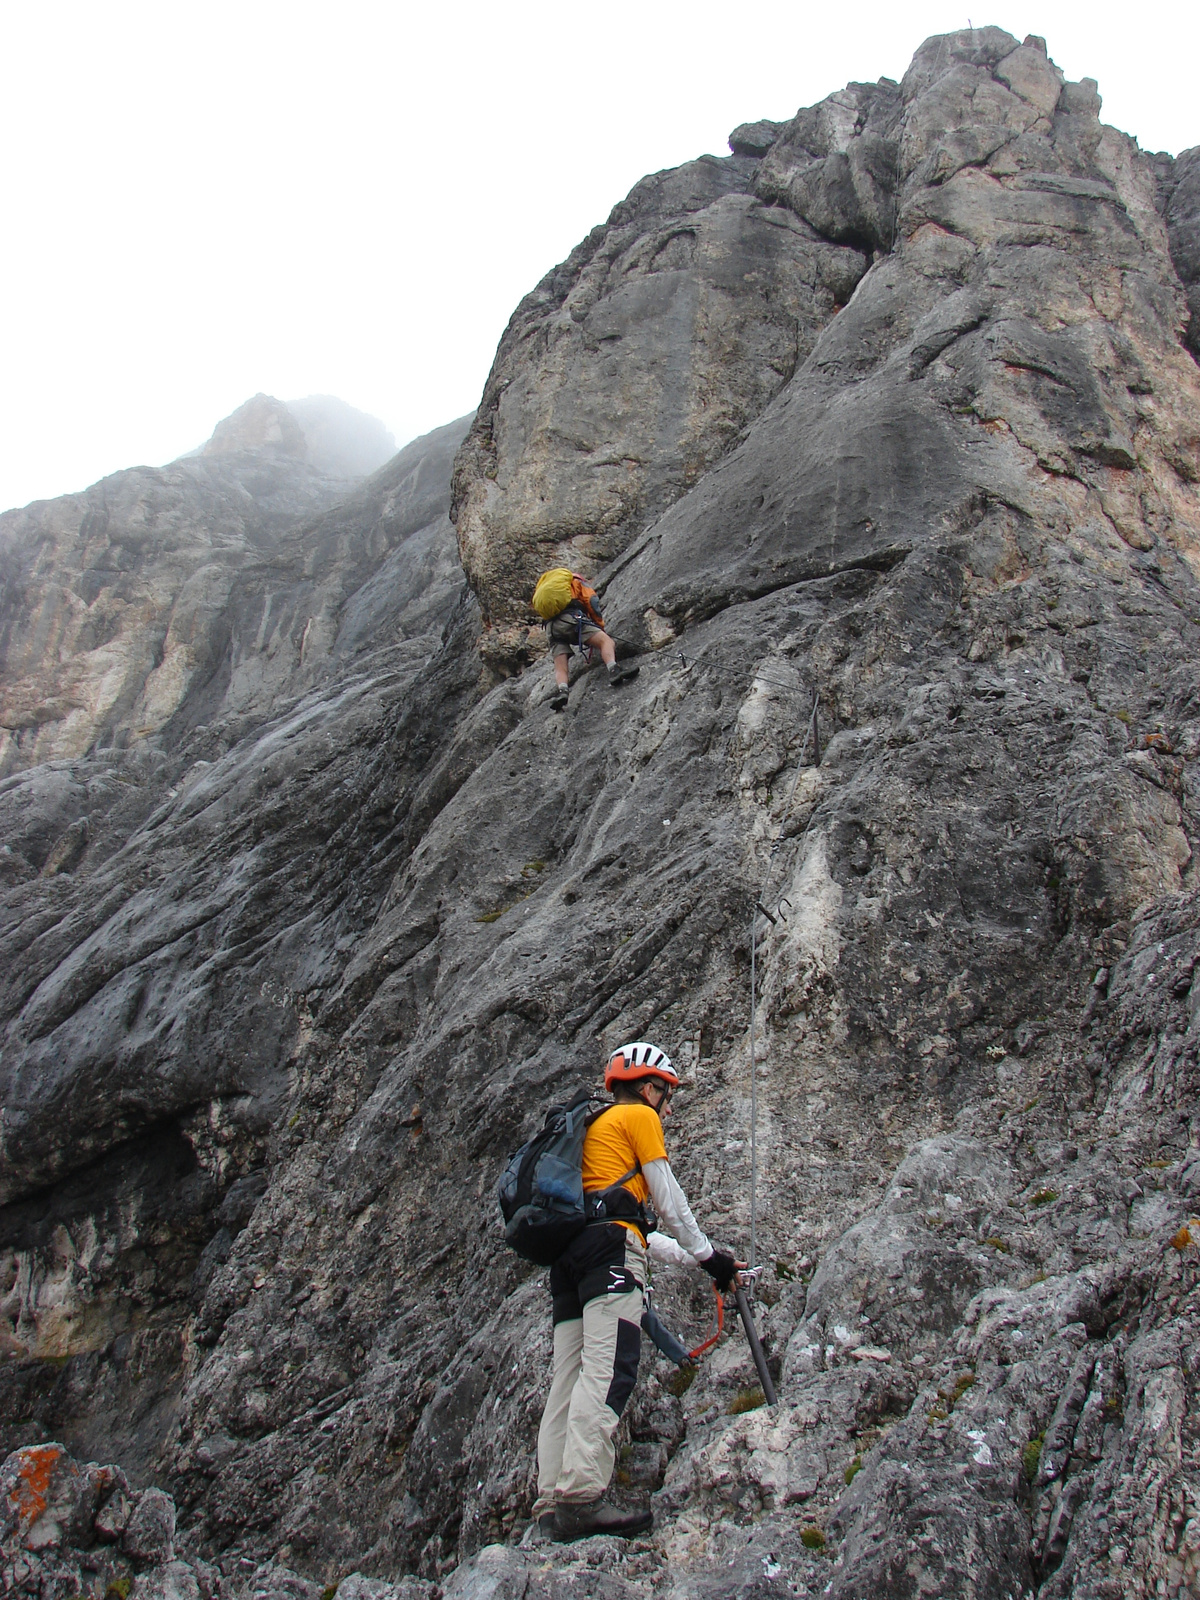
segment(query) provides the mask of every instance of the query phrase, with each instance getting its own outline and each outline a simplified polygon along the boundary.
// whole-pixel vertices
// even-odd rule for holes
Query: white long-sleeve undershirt
[[[661,1233],[651,1233],[648,1241],[651,1251],[661,1260],[672,1260],[681,1265],[689,1265],[708,1259],[713,1253],[713,1246],[696,1222],[687,1200],[666,1159],[659,1159],[646,1163],[642,1169],[660,1226],[670,1237],[680,1252],[677,1256]]]
[[[695,1257],[685,1250],[669,1235],[660,1230],[655,1230],[647,1236],[647,1248],[650,1255],[657,1263],[693,1267],[697,1264]]]

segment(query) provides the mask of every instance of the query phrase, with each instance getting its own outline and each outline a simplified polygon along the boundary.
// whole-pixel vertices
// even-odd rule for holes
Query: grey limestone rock
[[[97,1512],[93,1522],[93,1528],[98,1538],[115,1541],[120,1538],[128,1524],[133,1511],[133,1505],[125,1488],[117,1487]]]
[[[501,672],[538,654],[544,645],[530,633],[528,599],[540,570],[558,563],[592,569],[610,560],[724,454],[791,376],[835,311],[849,299],[867,266],[861,251],[827,242],[792,212],[765,204],[753,192],[759,161],[740,153],[721,160],[709,157],[642,181],[599,227],[519,305],[502,340],[478,413],[456,465],[453,508],[462,559],[484,611],[483,659]]]
[[[336,1591],[342,1600],[436,1600],[436,1586],[427,1580],[414,1577],[403,1577],[394,1582],[364,1577],[361,1573],[351,1573],[340,1581]]]
[[[729,136],[728,142],[731,153],[737,156],[763,157],[779,136],[785,125],[762,119],[757,121],[740,124]]]
[[[559,1566],[536,1561],[531,1563],[524,1554],[499,1545],[492,1545],[484,1548],[470,1566],[457,1569],[443,1589],[444,1600],[586,1600],[631,1600],[639,1592],[613,1573],[591,1565],[586,1559]],[[602,1541],[586,1541],[590,1545],[598,1545]]]
[[[348,498],[345,472],[328,476],[307,461],[304,433],[286,406],[259,395],[219,425],[202,452],[161,469],[137,468],[109,477],[85,492],[0,516],[0,771],[13,774],[36,764],[122,752],[134,740],[173,752],[190,740],[202,758],[369,651],[417,660],[444,622],[446,591],[456,594],[461,581],[447,521],[449,459],[466,429],[467,418],[409,446]],[[399,572],[387,559],[409,544]]]
[[[196,454],[203,458],[216,458],[262,452],[266,456],[291,457],[302,461],[307,453],[305,434],[300,422],[288,407],[271,396],[260,392],[218,423],[209,439]]]
[[[97,1485],[93,1476],[70,1456],[59,1443],[47,1443],[11,1453],[0,1468],[0,1537],[17,1542],[26,1550],[40,1552],[80,1543],[88,1532],[97,1497]]]
[[[1081,1595],[1185,1593],[1196,1584],[1198,1006],[1195,763],[1200,747],[1196,363],[1184,343],[1180,171],[1101,123],[1095,85],[1065,83],[1040,42],[982,28],[927,41],[901,84],[853,85],[789,122],[766,150],[649,177],[517,310],[454,472],[457,533],[474,592],[463,592],[448,519],[455,424],[332,505],[280,512],[261,551],[188,590],[221,671],[193,678],[162,725],[54,755],[32,735],[0,791],[4,1205],[0,1211],[0,1416],[13,1443],[113,1439],[135,1485],[167,1484],[179,1509],[179,1548],[218,1562],[232,1600],[272,1585],[305,1600],[350,1572],[472,1595]],[[741,1250],[750,1236],[749,929],[759,899],[754,948],[756,1312],[780,1401],[767,1409],[744,1342],[731,1327],[686,1388],[649,1353],[622,1429],[619,1490],[652,1494],[652,1539],[527,1546],[536,1429],[550,1354],[544,1279],[500,1248],[494,1177],[553,1097],[596,1082],[606,1052],[633,1036],[661,1040],[682,1069],[669,1149],[703,1227]],[[576,663],[568,711],[555,714],[522,608],[539,565],[597,565],[612,623],[642,670],[617,690]],[[13,523],[11,637],[27,641],[57,569],[68,578],[89,495]],[[656,1275],[659,1314],[697,1343],[713,1324],[710,1286],[673,1268]],[[256,446],[263,503],[298,467],[281,437]],[[40,876],[58,841],[86,815],[88,843],[70,871]],[[168,548],[145,583],[180,606],[187,582]],[[30,656],[28,696],[49,705],[59,669]]]
[[[200,1586],[193,1568],[184,1562],[170,1560],[137,1574],[130,1592],[134,1600],[202,1600]]]
[[[60,1444],[28,1446],[10,1454],[0,1468],[0,1586],[5,1594],[36,1600],[104,1600],[132,1594],[140,1600],[221,1600],[222,1577],[203,1561],[177,1559],[174,1546],[175,1506],[170,1496],[154,1488],[141,1493],[131,1515],[125,1475],[116,1465],[79,1464]]]
[[[139,1496],[121,1536],[121,1548],[137,1562],[146,1566],[158,1566],[172,1561],[174,1553],[175,1519],[175,1505],[170,1496],[158,1489],[147,1489]]]

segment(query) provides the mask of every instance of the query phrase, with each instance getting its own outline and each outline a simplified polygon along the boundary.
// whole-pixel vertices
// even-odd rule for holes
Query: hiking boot
[[[640,667],[635,664],[627,662],[623,663],[615,663],[607,669],[608,673],[608,679],[611,685],[615,686],[627,679],[635,677],[640,672]]]
[[[525,1548],[539,1546],[546,1543],[555,1541],[557,1537],[555,1529],[555,1513],[551,1511],[544,1511],[532,1522],[521,1540],[521,1546]]]
[[[650,1509],[624,1509],[614,1505],[601,1495],[593,1501],[572,1503],[558,1503],[554,1515],[555,1538],[562,1543],[598,1535],[617,1535],[627,1537],[648,1531],[652,1527],[653,1518]]]
[[[566,709],[568,702],[569,694],[567,686],[556,686],[549,697],[548,703],[553,711],[560,712]]]

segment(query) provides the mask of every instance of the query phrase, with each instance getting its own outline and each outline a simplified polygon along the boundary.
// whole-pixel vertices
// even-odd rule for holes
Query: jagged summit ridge
[[[1042,265],[1055,277],[1085,238],[1126,240],[1103,269],[1111,276],[1121,254],[1149,291],[1169,298],[1150,315],[1172,327],[1186,314],[1177,275],[1196,283],[1189,158],[1144,158],[1127,138],[1101,125],[1095,82],[1066,83],[1037,37],[1023,43],[991,27],[945,36],[922,46],[902,83],[852,84],[782,126],[760,124],[753,153],[734,130],[731,158],[701,162],[647,179],[514,313],[455,474],[454,507],[463,561],[485,610],[484,658],[501,672],[538,651],[522,603],[538,571],[553,561],[596,564],[618,558],[707,468],[724,457],[781,389],[813,388],[823,372],[842,390],[851,376],[840,342],[864,378],[880,345],[894,349],[891,318],[910,330],[928,316],[927,340],[913,356],[923,373],[946,344],[988,320],[991,265],[1024,262],[1026,284],[1015,288],[1020,315],[1044,322],[1040,337],[1070,347],[1074,328],[1098,331],[1116,311],[1110,288],[1081,259],[1076,306],[1056,312],[1036,305]],[[1054,357],[1049,348],[1015,354],[1056,381],[1066,360],[1081,391],[1077,445],[1126,464],[1134,413],[1121,385],[1094,394],[1094,352],[1086,346]],[[921,527],[940,511],[911,474],[954,453],[935,432],[941,407],[886,422],[871,409],[887,400],[872,393],[860,425],[890,450],[889,471],[908,478],[901,498]],[[857,420],[830,413],[831,435],[813,449],[826,478],[841,449],[861,459]],[[1187,404],[1158,431],[1186,477],[1194,433]],[[672,369],[652,344],[665,337],[667,303],[689,331]],[[860,314],[843,338],[838,314],[850,298],[879,302],[880,325],[868,334]],[[626,448],[598,430],[602,394],[637,439]],[[854,511],[846,541],[838,529],[832,546],[850,551],[864,524],[883,525],[877,506]],[[645,385],[642,407],[629,402],[628,385]],[[670,401],[652,399],[674,369]],[[764,367],[732,354],[766,356]],[[759,237],[772,241],[767,267]],[[1162,213],[1176,219],[1166,239]]]

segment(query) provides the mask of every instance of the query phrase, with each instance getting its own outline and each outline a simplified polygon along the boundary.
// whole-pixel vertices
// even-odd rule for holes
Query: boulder
[[[137,1499],[120,1539],[122,1550],[142,1566],[157,1567],[170,1563],[173,1559],[176,1514],[174,1502],[170,1496],[161,1490],[147,1488]]]

